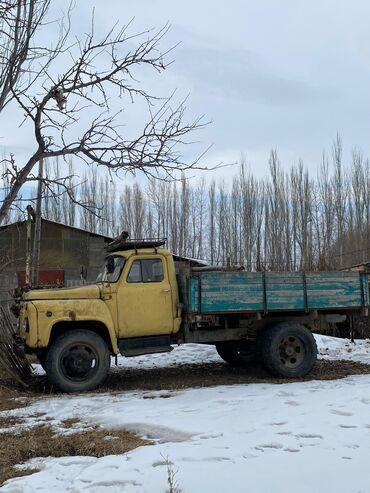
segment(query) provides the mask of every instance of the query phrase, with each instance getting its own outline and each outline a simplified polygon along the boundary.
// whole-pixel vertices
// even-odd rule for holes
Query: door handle
[[[170,292],[170,289],[163,289],[162,292]]]

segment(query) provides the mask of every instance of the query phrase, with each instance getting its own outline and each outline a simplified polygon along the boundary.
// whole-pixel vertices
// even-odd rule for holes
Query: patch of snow
[[[132,357],[118,357],[118,367],[115,366],[115,358],[111,358],[111,371],[119,370],[121,372],[122,368],[133,369],[148,369],[174,367],[185,364],[187,365],[222,361],[218,355],[214,345],[194,344],[185,344],[187,345],[175,346],[171,352],[167,353],[162,353]],[[40,364],[33,364],[34,375],[44,375],[45,373]]]
[[[318,348],[318,357],[323,359],[334,360],[350,360],[370,364],[370,340],[368,339],[362,340],[357,338],[353,343],[348,339],[344,339],[315,334],[315,337]]]

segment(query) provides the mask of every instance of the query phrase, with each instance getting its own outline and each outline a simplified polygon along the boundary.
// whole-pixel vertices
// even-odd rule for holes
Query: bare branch
[[[32,122],[37,149],[25,165],[13,168],[10,190],[0,208],[0,224],[29,176],[38,159],[74,155],[87,164],[95,163],[116,174],[140,172],[152,177],[166,176],[171,178],[177,173],[192,169],[200,169],[197,159],[189,163],[183,160],[180,147],[191,144],[187,137],[195,131],[202,129],[207,124],[201,117],[186,123],[185,118],[186,110],[185,101],[174,106],[174,94],[165,99],[150,94],[137,80],[136,75],[146,66],[160,73],[167,67],[166,58],[173,48],[161,51],[160,47],[169,28],[168,24],[157,32],[147,31],[137,34],[129,34],[130,23],[119,30],[117,25],[100,39],[96,39],[93,26],[83,40],[79,40],[68,47],[71,62],[55,81],[45,72],[37,73],[44,91],[40,98],[29,90],[24,94],[12,86],[9,92],[23,111],[25,121]],[[131,103],[139,99],[145,101],[148,112],[141,131],[134,137],[128,136],[121,125],[122,111],[122,101],[126,96]],[[57,52],[48,53],[47,66],[51,66],[61,52],[67,38],[64,36]],[[81,135],[76,137],[82,121],[84,128]],[[44,17],[49,1],[44,9],[40,22]],[[118,107],[118,111],[112,112],[110,107]],[[31,0],[39,6],[40,0]]]

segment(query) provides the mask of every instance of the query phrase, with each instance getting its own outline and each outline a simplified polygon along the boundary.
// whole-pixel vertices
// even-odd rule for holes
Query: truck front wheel
[[[290,322],[283,322],[268,329],[264,335],[262,342],[262,360],[267,370],[274,376],[285,378],[296,378],[304,376],[311,371],[317,357],[317,349],[315,340],[310,330],[298,323]]]
[[[45,360],[45,368],[48,378],[53,385],[63,392],[80,392],[95,389],[103,380],[106,376],[108,372],[110,364],[110,354],[107,345],[103,339],[97,334],[88,330],[72,330],[61,335],[54,341],[47,352]]]

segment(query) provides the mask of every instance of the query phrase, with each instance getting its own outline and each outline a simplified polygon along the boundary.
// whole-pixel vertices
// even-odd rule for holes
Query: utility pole
[[[39,162],[38,183],[37,198],[35,216],[34,238],[33,249],[33,258],[32,281],[32,285],[34,286],[38,285],[39,281],[40,253],[41,241],[41,234],[42,216],[41,218],[43,183],[42,184],[43,177],[43,173],[44,163],[42,157]]]
[[[30,287],[31,283],[31,250],[32,218],[32,206],[28,205],[27,208],[27,219],[26,242],[26,262],[25,281],[25,285]]]

